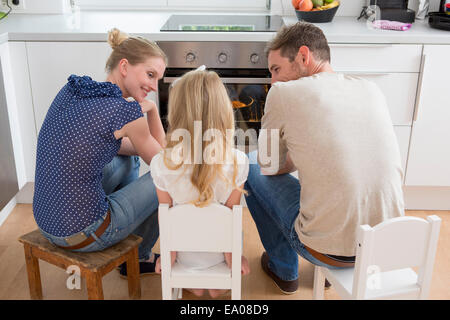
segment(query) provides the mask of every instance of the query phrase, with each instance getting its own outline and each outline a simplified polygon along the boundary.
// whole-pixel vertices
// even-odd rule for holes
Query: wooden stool
[[[141,295],[140,281],[139,276],[138,245],[142,242],[142,238],[132,234],[119,243],[102,251],[86,253],[73,252],[57,247],[45,238],[38,229],[22,236],[18,239],[24,246],[30,292],[31,299],[42,299],[42,289],[40,275],[39,263],[38,258],[66,270],[70,266],[75,265],[79,267],[81,272],[81,276],[86,278],[86,282],[89,300],[104,300],[102,284],[102,277],[124,262],[127,262],[127,272],[129,297],[133,299],[139,299]]]

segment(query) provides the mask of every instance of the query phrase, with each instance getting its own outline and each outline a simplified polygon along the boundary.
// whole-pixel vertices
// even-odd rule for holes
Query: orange
[[[302,0],[291,0],[293,6],[297,11],[298,9],[299,2]]]

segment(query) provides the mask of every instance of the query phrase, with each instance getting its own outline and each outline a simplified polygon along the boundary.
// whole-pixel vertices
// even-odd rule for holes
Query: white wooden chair
[[[212,204],[206,207],[198,208],[191,204],[176,205],[170,209],[167,204],[160,204],[159,209],[159,216],[161,263],[162,295],[164,300],[181,298],[182,288],[227,289],[231,289],[231,299],[236,300],[241,300],[241,266],[242,244],[242,206],[235,205],[233,209],[217,204]],[[228,252],[232,252],[232,269],[228,268],[225,262],[209,269],[195,272],[188,270],[176,262],[172,267],[170,251]]]
[[[400,217],[387,220],[373,227],[364,224],[358,228],[355,268],[331,269],[315,266],[313,299],[324,299],[324,281],[326,277],[333,287],[343,299],[427,299],[429,294],[441,220],[437,215],[428,216],[426,220],[414,217]],[[418,267],[418,275],[414,270],[410,267]]]

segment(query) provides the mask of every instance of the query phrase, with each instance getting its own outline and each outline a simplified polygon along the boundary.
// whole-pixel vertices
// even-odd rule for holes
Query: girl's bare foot
[[[246,257],[242,256],[241,265],[241,273],[242,275],[246,275],[250,273],[250,268],[248,260],[247,261]]]
[[[228,291],[227,289],[208,289],[209,293],[212,298],[216,298],[222,295]]]
[[[204,290],[205,289],[185,289],[188,291],[192,293],[196,296],[199,297],[203,296]]]

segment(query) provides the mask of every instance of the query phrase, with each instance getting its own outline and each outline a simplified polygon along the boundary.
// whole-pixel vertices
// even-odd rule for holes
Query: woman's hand
[[[156,106],[155,102],[154,102],[150,100],[144,99],[143,101],[139,103],[141,107],[142,113],[146,113],[152,111],[153,109],[157,110],[157,106]]]
[[[166,144],[165,137],[165,133],[159,114],[158,108],[154,101],[144,99],[140,104],[141,106],[142,112],[147,114],[147,121],[149,129],[151,134],[158,142],[163,149]]]

